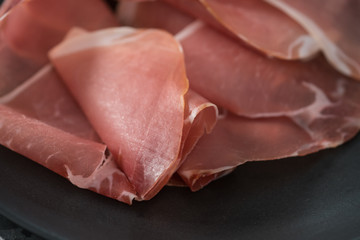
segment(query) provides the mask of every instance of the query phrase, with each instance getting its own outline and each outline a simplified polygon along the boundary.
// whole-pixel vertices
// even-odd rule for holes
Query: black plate
[[[354,139],[339,148],[324,151],[305,157],[266,162],[248,163],[238,168],[234,173],[211,184],[199,192],[191,193],[188,189],[167,187],[160,192],[154,199],[146,202],[135,202],[132,207],[85,190],[79,189],[73,186],[66,180],[31,161],[0,146],[0,212],[24,227],[46,238],[59,239],[103,239],[105,235],[107,239],[152,239],[330,239],[360,240],[360,135]]]

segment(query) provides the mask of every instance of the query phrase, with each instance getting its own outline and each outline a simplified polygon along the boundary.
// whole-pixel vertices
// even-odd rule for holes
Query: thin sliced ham
[[[360,84],[340,74],[330,67],[324,57],[320,56],[306,62],[269,59],[247,47],[220,33],[200,21],[195,21],[176,34],[176,38],[181,42],[184,52],[187,71],[191,88],[214,103],[232,112],[224,119],[219,121],[213,132],[208,136],[204,136],[177,172],[193,190],[197,190],[213,180],[230,172],[237,166],[247,161],[277,159],[286,157],[306,154],[326,148],[338,146],[352,137],[359,131],[360,123]],[[276,147],[270,144],[275,143]]]
[[[245,118],[229,113],[219,120],[216,126],[211,134],[203,137],[198,143],[185,162],[177,172],[192,191],[197,191],[212,181],[231,172],[235,167],[248,161],[277,159],[282,157],[295,156],[311,152],[315,148],[317,143],[312,140],[309,135],[290,120],[286,118],[252,119]]]
[[[329,66],[324,58],[320,56],[310,61],[304,62],[292,62],[266,58],[248,48],[239,45],[235,42],[200,22],[195,22],[178,34],[184,50],[188,75],[191,87],[206,98],[223,107],[241,116],[253,117],[268,117],[294,114],[314,104],[321,105],[320,100],[326,105],[336,105],[339,100],[359,102],[359,98],[346,93],[360,88],[358,83],[338,73]],[[209,67],[212,71],[208,71]]]
[[[48,64],[25,82],[8,94],[0,98],[0,103],[4,104],[20,113],[32,118],[36,119],[53,127],[75,135],[79,137],[91,140],[98,141],[100,140],[96,133],[80,109],[78,105],[68,91],[56,72],[54,71],[52,66]]]
[[[37,72],[42,66],[48,62],[47,53],[51,48],[61,41],[69,29],[74,26],[78,26],[89,30],[93,30],[101,28],[115,26],[116,20],[104,3],[100,0],[79,0],[75,1],[69,0],[62,1],[50,0],[30,0],[24,1],[12,0],[8,0],[1,6],[0,31],[0,96],[5,94]],[[95,14],[98,17],[94,18]]]
[[[0,9],[0,19],[4,17],[9,11],[21,1],[23,0],[4,0],[6,1],[2,1]]]
[[[117,158],[117,162],[135,188],[140,199],[150,199],[165,185],[180,164],[183,151],[191,147],[187,146],[186,140],[191,136],[196,139],[200,138],[199,134],[194,135],[191,127],[187,130],[185,119],[189,106],[186,99],[188,85],[181,46],[177,42],[171,35],[163,31],[155,30],[137,30],[130,28],[112,28],[91,33],[87,33],[80,30],[74,30],[70,33],[68,38],[50,52],[50,57],[63,79],[103,141]],[[217,120],[215,115],[210,121]],[[197,116],[190,114],[193,119]],[[197,141],[191,140],[192,144]]]
[[[116,165],[106,146],[98,141],[98,137],[54,71],[50,66],[46,66],[30,79],[8,94],[0,98],[0,144],[21,154],[67,178],[75,185],[81,188],[85,188],[126,203],[131,204],[136,192],[123,173]]]
[[[359,46],[360,40],[360,28],[357,26],[360,21],[360,5],[359,1],[350,0],[320,0],[316,1],[302,0],[265,0],[290,16],[307,30],[315,39],[325,54],[330,63],[338,70],[344,74],[360,80],[360,50]]]
[[[265,2],[261,0],[168,0],[162,0],[193,15],[218,28],[225,29],[234,36],[267,55],[277,57],[283,59],[305,59],[310,57],[317,53],[319,49],[318,45],[310,35],[296,22],[280,11]],[[142,4],[150,4],[148,3],[139,3]]]
[[[117,14],[119,21],[122,25],[126,25],[134,27],[147,28],[159,28],[167,31],[173,34],[175,34],[181,30],[187,25],[194,21],[194,18],[189,15],[185,14],[181,12],[169,5],[165,3],[159,1],[141,2],[137,2],[133,0],[124,0],[118,5]]]
[[[248,161],[257,161],[304,155],[327,148],[335,147],[354,136],[360,130],[360,83],[342,75],[331,68],[321,54],[308,61],[319,50],[313,36],[334,65],[347,75],[358,77],[357,49],[353,50],[359,41],[357,31],[347,27],[348,21],[358,19],[354,14],[357,4],[331,1],[325,12],[317,16],[299,1],[269,0],[273,6],[264,1],[206,0],[164,0],[204,20],[215,28],[210,27],[201,21],[197,21],[162,2],[142,3],[124,2],[120,8],[120,20],[138,27],[156,27],[165,29],[176,36],[154,29],[110,28],[92,32],[75,27],[60,44],[53,48],[74,25],[92,30],[115,25],[114,17],[100,0],[75,1],[35,0],[22,1],[8,0],[0,10],[0,67],[0,113],[0,143],[67,178],[75,185],[130,204],[134,200],[149,200],[166,184],[182,186],[186,184],[194,191],[200,189],[208,183],[233,171],[235,167]],[[339,14],[350,13],[347,17],[329,27],[334,18],[327,15],[336,10]],[[49,56],[59,76],[49,64],[19,87],[19,84],[48,62]],[[288,61],[265,57],[257,49],[269,56],[286,59],[301,59],[304,61]],[[29,41],[25,36],[30,28],[35,36]],[[312,38],[301,26],[311,32]],[[221,107],[220,115],[215,104]],[[349,32],[354,32],[356,36],[349,36]]]
[[[322,56],[308,62],[283,62],[278,60],[265,58],[245,48],[241,49],[237,44],[233,43],[225,46],[226,40],[219,39],[220,35],[209,28],[205,27],[182,41],[186,59],[187,68],[191,86],[213,102],[225,106],[239,115],[255,118],[272,118],[267,120],[257,119],[244,119],[232,117],[222,122],[220,120],[212,135],[204,139],[177,172],[193,190],[197,190],[234,167],[246,161],[276,159],[291,156],[308,154],[325,148],[336,147],[354,136],[360,127],[360,84],[339,74],[329,66]],[[213,49],[211,58],[198,58],[209,53],[209,49]],[[216,70],[211,74],[206,70],[210,68]],[[278,119],[285,116],[289,119]],[[250,149],[258,149],[255,153]],[[216,162],[217,157],[222,160]],[[221,159],[217,153],[223,156]],[[268,139],[270,135],[272,142]]]
[[[266,58],[251,50],[238,44],[199,22],[195,22],[178,34],[184,50],[188,75],[191,87],[208,99],[230,110],[238,115],[253,118],[272,118],[268,120],[256,119],[252,120],[232,117],[228,120],[220,121],[211,136],[206,136],[190,156],[188,160],[183,164],[178,173],[193,190],[197,190],[212,180],[224,174],[245,161],[277,159],[290,156],[306,154],[330,147],[336,147],[354,136],[360,128],[360,89],[359,83],[340,74],[330,67],[324,58],[320,56],[308,62],[289,62]],[[275,148],[270,146],[266,149],[264,141],[269,136],[280,141]],[[263,146],[262,150],[257,151],[257,155],[251,155],[252,151],[250,145],[241,145],[244,141],[255,146]],[[280,139],[271,133],[275,128],[282,134]],[[254,129],[262,128],[261,135]],[[256,134],[256,138],[253,142],[251,134]],[[223,157],[216,155],[217,150]],[[210,152],[202,152],[201,148]],[[273,121],[278,127],[272,126]],[[285,136],[291,136],[292,141]],[[209,159],[205,156],[215,156]],[[291,141],[296,145],[290,146]],[[225,149],[221,153],[219,149]],[[287,120],[281,118],[286,116]],[[212,165],[218,163],[216,167]]]

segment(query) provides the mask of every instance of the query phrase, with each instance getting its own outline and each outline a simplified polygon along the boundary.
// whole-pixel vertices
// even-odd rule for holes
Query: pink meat
[[[191,23],[194,19],[190,16],[181,12],[169,5],[165,3],[159,1],[155,1],[145,2],[140,3],[133,0],[126,0],[121,2],[118,6],[117,13],[119,20],[122,25],[126,25],[134,27],[147,28],[159,28],[167,31],[173,34],[175,34],[185,27],[187,25]]]
[[[305,62],[296,61],[292,62],[267,58],[243,45],[218,32],[199,21],[195,21],[177,34],[176,37],[183,46],[187,71],[191,88],[211,101],[238,115],[230,114],[218,122],[213,133],[202,138],[178,171],[178,173],[193,190],[197,190],[214,179],[230,172],[235,167],[247,161],[276,159],[290,156],[303,155],[326,148],[337,146],[355,135],[360,127],[360,84],[340,74],[331,68],[322,56],[313,59]]]
[[[338,70],[344,74],[360,80],[360,50],[359,46],[360,40],[360,29],[357,23],[360,23],[360,5],[358,1],[340,0],[319,0],[315,1],[305,0],[265,0],[290,16],[301,25],[314,37],[325,54],[330,63]]]
[[[187,70],[191,87],[208,99],[221,106],[226,108],[239,115],[251,117],[266,117],[286,115],[301,111],[315,103],[320,104],[316,102],[317,95],[325,94],[329,101],[336,101],[337,91],[343,91],[342,87],[349,86],[345,89],[359,88],[359,84],[333,70],[321,56],[306,62],[292,62],[266,58],[246,47],[240,45],[199,22],[196,22],[182,31],[187,35],[181,33],[177,36],[182,36],[181,41],[185,55]],[[351,97],[344,93],[340,98],[344,100]],[[208,71],[210,65],[213,72]],[[316,88],[321,92],[317,94]]]
[[[1,3],[0,12],[0,18],[1,18],[5,15],[15,6],[20,2],[23,0],[6,0]]]
[[[100,140],[96,133],[80,109],[78,105],[68,91],[60,79],[57,73],[53,70],[52,66],[48,64],[37,73],[15,89],[10,93],[0,98],[0,103],[6,104],[9,107],[29,117],[36,119],[53,127],[75,135],[79,137],[91,140],[98,141]]]
[[[360,84],[338,73],[329,66],[322,56],[307,62],[287,62],[266,58],[225,38],[210,28],[196,23],[198,27],[190,26],[192,32],[181,40],[184,50],[187,69],[191,87],[210,100],[240,115],[252,118],[272,118],[268,120],[247,120],[247,125],[243,124],[244,120],[240,118],[219,122],[211,136],[205,138],[212,142],[199,143],[203,148],[196,148],[177,173],[195,190],[199,189],[213,179],[245,161],[276,159],[290,156],[306,154],[330,147],[336,147],[354,136],[360,128]],[[256,130],[258,124],[262,128],[261,133],[262,139],[250,140],[255,137],[250,134],[258,134]],[[252,153],[250,146],[262,146],[261,150]],[[273,141],[268,141],[268,148],[263,142],[270,136]],[[286,117],[289,124],[285,124],[281,117]],[[267,124],[272,122],[278,123],[276,127]],[[273,130],[277,134],[281,134],[281,138],[274,135]],[[245,140],[250,145],[242,145]],[[305,140],[301,142],[302,136],[306,136]],[[213,69],[213,73],[209,73],[208,69]],[[276,139],[280,141],[272,146]],[[184,32],[190,33],[185,28]],[[291,147],[291,142],[296,143]]]
[[[7,0],[1,7],[0,14],[0,96],[8,92],[24,81],[32,75],[48,62],[47,53],[53,46],[60,42],[69,29],[74,26],[82,27],[86,29],[93,30],[116,25],[116,20],[104,3],[100,0],[79,0],[75,1],[71,0],[58,1],[54,0],[26,0],[28,1]]]
[[[253,119],[239,117],[229,113],[229,114],[219,121],[211,134],[203,137],[198,143],[185,162],[177,172],[189,187],[194,191],[198,190],[219,177],[231,172],[235,167],[248,161],[270,160],[294,156],[302,156],[319,150],[328,147],[334,147],[342,143],[352,137],[358,130],[360,126],[359,115],[357,117],[357,125],[352,125],[346,126],[347,122],[341,122],[341,118],[336,120],[340,122],[335,126],[325,122],[325,126],[322,126],[323,122],[319,124],[313,123],[316,130],[324,135],[319,139],[314,138],[290,119],[285,117]],[[339,133],[336,128],[340,124]]]
[[[125,175],[116,165],[111,155],[107,154],[107,146],[97,141],[97,135],[91,127],[79,108],[49,65],[23,84],[10,93],[0,98],[0,144],[21,154],[67,178],[75,185],[81,188],[85,188],[130,204],[135,196],[135,191]]]
[[[182,51],[179,45],[172,36],[162,31],[154,30],[136,30],[129,28],[115,28],[89,33],[85,33],[75,29],[67,39],[50,52],[50,56],[57,69],[103,141],[117,159],[118,164],[135,187],[140,199],[149,199],[157,193],[167,182],[172,175],[176,171],[181,160],[182,151],[188,149],[186,134],[193,133],[191,129],[187,130],[186,116],[187,102],[185,95],[188,90],[188,81],[186,77]]]
[[[217,121],[218,113],[218,108],[193,90],[189,89],[189,90],[185,96],[185,100],[187,104],[185,110],[185,114],[183,132],[182,149],[181,156],[182,162],[179,164],[180,166],[187,156],[193,149],[197,143],[199,139],[204,135],[204,131],[209,134],[213,129]]]
[[[169,0],[163,0],[191,14],[196,17],[201,19],[214,26],[226,29],[234,36],[240,39],[249,45],[268,55],[284,59],[306,59],[313,55],[318,51],[319,47],[313,39],[298,23],[294,21],[285,14],[261,0]]]

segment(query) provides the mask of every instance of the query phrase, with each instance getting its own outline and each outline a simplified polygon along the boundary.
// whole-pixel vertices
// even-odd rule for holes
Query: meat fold
[[[50,65],[47,65],[31,78],[8,94],[0,98],[0,144],[27,157],[66,178],[75,185],[81,188],[85,188],[126,203],[131,204],[136,192],[124,174],[116,165],[106,146],[102,144],[80,109]]]
[[[165,185],[181,163],[182,156],[187,154],[204,132],[205,127],[209,131],[216,120],[217,109],[215,105],[205,104],[203,99],[188,91],[188,81],[186,76],[182,48],[170,34],[159,30],[137,30],[130,28],[112,28],[90,33],[75,29],[69,34],[66,40],[51,50],[50,57],[57,70],[101,138],[115,157],[118,164],[134,186],[140,199],[148,200],[152,197]]]
[[[346,75],[360,80],[360,50],[359,46],[360,40],[360,29],[357,25],[360,20],[360,5],[359,1],[353,0],[320,0],[316,1],[304,0],[264,0],[271,4],[290,16],[312,35],[319,45],[325,54],[328,60],[337,70]]]
[[[61,41],[69,29],[74,26],[78,26],[89,30],[93,30],[107,27],[116,26],[116,19],[104,3],[100,0],[79,0],[75,1],[71,0],[58,1],[54,0],[6,0],[0,9],[0,96],[9,92],[38,71],[43,66],[48,62],[47,53],[51,48]]]

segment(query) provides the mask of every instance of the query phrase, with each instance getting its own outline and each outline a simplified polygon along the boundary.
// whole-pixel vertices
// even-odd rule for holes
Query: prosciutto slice
[[[187,153],[192,147],[187,144],[193,145],[202,134],[186,122],[187,109],[193,109],[190,101],[186,101],[188,89],[188,81],[186,77],[182,51],[181,47],[170,34],[157,30],[137,30],[130,28],[112,28],[91,33],[87,33],[79,30],[72,31],[67,39],[50,52],[50,58],[101,138],[115,157],[118,164],[134,186],[140,199],[150,199],[165,185],[180,164],[182,155]],[[200,110],[196,111],[194,115],[191,111],[189,119],[194,121]],[[215,115],[210,121],[217,120]]]
[[[0,9],[0,18],[3,18],[5,14],[9,11],[21,1],[22,0],[4,0],[6,1],[2,1]]]
[[[357,24],[360,20],[360,2],[352,0],[323,0],[319,1],[299,0],[265,0],[290,16],[300,24],[312,35],[324,52],[327,58],[335,68],[344,74],[360,80],[360,50],[359,46],[360,40],[360,29]]]
[[[179,31],[189,24],[194,21],[194,18],[189,15],[183,13],[174,8],[166,3],[158,1],[142,2],[137,2],[133,0],[126,0],[121,2],[118,6],[117,12],[117,16],[121,24],[130,26],[134,27],[147,28],[159,28],[167,31],[175,35]]]
[[[195,22],[179,33],[185,55],[189,79],[192,88],[207,98],[239,115],[250,117],[271,117],[295,113],[314,104],[320,105],[323,103],[316,103],[322,99],[330,105],[341,100],[358,102],[360,98],[346,93],[360,88],[358,83],[334,71],[326,62],[324,58],[320,56],[310,61],[304,62],[292,62],[266,58],[247,48],[239,45],[235,42],[213,30],[200,22]],[[210,65],[214,72],[207,71]],[[202,56],[212,56],[206,58]]]
[[[193,15],[194,17],[199,18],[216,27],[228,33],[260,51],[268,55],[284,59],[306,59],[315,54],[319,48],[315,41],[309,35],[298,23],[294,21],[285,14],[261,0],[254,0],[250,1],[246,0],[162,0]],[[151,5],[153,3],[138,3]],[[138,15],[141,20],[144,16]],[[132,9],[126,10],[131,11]]]
[[[225,173],[245,161],[275,159],[291,156],[307,154],[325,148],[338,146],[355,135],[360,127],[360,84],[353,80],[345,77],[333,70],[322,56],[307,62],[287,62],[266,58],[250,50],[232,42],[203,24],[195,23],[183,31],[188,33],[186,38],[182,38],[181,42],[184,49],[187,69],[191,87],[212,101],[229,109],[239,115],[254,118],[273,118],[268,120],[253,120],[230,117],[217,125],[212,136],[206,137],[203,141],[178,171],[179,174],[195,191],[213,179]],[[252,152],[250,145],[242,145],[245,141],[256,149],[262,146],[261,150]],[[277,139],[276,148],[271,147]],[[212,74],[206,69],[213,69]],[[280,117],[287,117],[286,121]],[[269,135],[273,140],[269,141]],[[216,153],[222,154],[222,158]]]
[[[337,146],[355,135],[360,127],[360,84],[340,74],[331,68],[322,56],[313,59],[305,62],[296,61],[292,62],[267,58],[207,26],[200,21],[195,21],[178,33],[176,37],[181,43],[184,50],[187,72],[191,88],[211,101],[232,112],[218,122],[213,132],[208,136],[203,137],[190,155],[177,172],[181,177],[193,190],[197,190],[216,178],[228,173],[236,166],[247,161],[275,159],[306,154],[326,148]]]
[[[0,144],[5,146],[21,154],[67,178],[75,185],[81,188],[85,188],[129,204],[136,195],[134,190],[124,174],[116,165],[112,157],[108,152],[106,146],[100,142],[98,137],[77,105],[69,94],[52,67],[48,65],[27,81],[8,94],[0,98]]]
[[[75,1],[69,0],[62,1],[50,0],[30,0],[26,1],[8,0],[1,6],[0,31],[0,96],[5,94],[37,72],[42,66],[48,62],[47,53],[53,46],[60,42],[69,29],[74,26],[78,26],[90,30],[113,26],[117,24],[115,18],[101,0],[79,0]],[[93,18],[96,14],[97,18]]]
[[[236,116],[230,113],[219,120],[215,128],[211,134],[203,137],[198,143],[185,162],[177,172],[193,192],[205,186],[213,180],[218,178],[231,172],[235,167],[248,161],[269,160],[283,157],[303,155],[311,152],[318,147],[318,142],[312,140],[310,136],[288,118],[273,118],[251,119]]]

